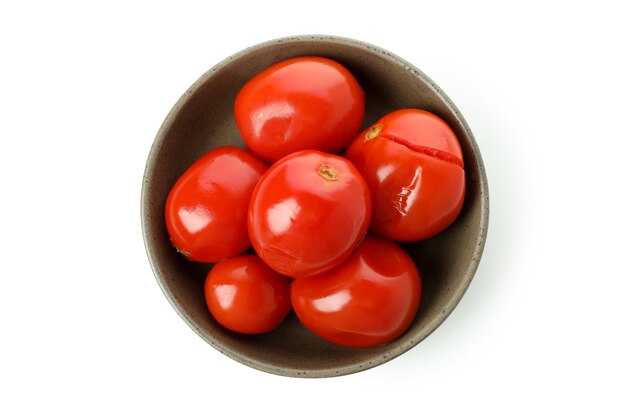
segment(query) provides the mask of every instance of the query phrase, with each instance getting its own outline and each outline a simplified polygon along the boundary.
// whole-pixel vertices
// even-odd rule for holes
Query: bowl
[[[148,256],[157,281],[169,302],[187,324],[210,345],[227,356],[245,365],[270,373],[295,377],[325,377],[343,375],[365,370],[384,363],[413,348],[435,330],[450,314],[465,293],[479,264],[487,233],[488,219],[488,191],[486,175],[478,147],[466,122],[456,107],[438,86],[421,71],[403,59],[381,48],[356,40],[331,36],[297,36],[265,42],[236,53],[207,71],[186,91],[170,111],[157,134],[149,154],[144,174],[141,201],[141,217],[144,240]],[[453,128],[462,146],[467,180],[465,202],[461,213],[453,225],[437,236],[422,242],[402,245],[420,268],[423,282],[423,294],[418,314],[405,334],[388,344],[372,348],[348,348],[335,345],[322,339],[303,327],[292,312],[278,329],[264,335],[246,335],[233,333],[223,328],[211,317],[205,303],[203,285],[211,265],[189,262],[177,253],[170,242],[164,220],[164,208],[167,195],[177,178],[197,159],[212,148],[224,145],[245,147],[236,128],[233,112],[234,100],[238,91],[250,78],[263,69],[284,59],[307,55],[324,56],[340,62],[353,73],[366,92],[366,112],[363,128],[367,127],[388,112],[405,107],[421,108],[437,114]]]

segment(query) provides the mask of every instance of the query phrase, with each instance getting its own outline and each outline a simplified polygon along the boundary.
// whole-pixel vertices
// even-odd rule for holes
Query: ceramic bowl
[[[421,342],[447,318],[463,296],[475,273],[484,247],[488,222],[488,192],[486,175],[478,147],[466,122],[453,103],[436,84],[417,68],[394,54],[375,46],[355,40],[329,36],[298,36],[269,41],[238,52],[210,69],[188,88],[166,117],[151,148],[144,174],[141,201],[141,219],[146,250],[158,283],[169,302],[187,324],[210,345],[232,359],[254,368],[274,374],[299,377],[325,377],[349,374],[377,366],[399,356]],[[209,314],[203,295],[203,283],[211,265],[194,263],[184,260],[171,245],[165,226],[164,207],[167,195],[176,180],[193,162],[210,149],[224,145],[244,146],[234,122],[233,105],[236,94],[247,80],[263,69],[284,59],[305,55],[324,56],[340,62],[353,73],[366,92],[366,112],[363,129],[392,110],[409,107],[425,109],[443,118],[454,129],[463,149],[467,186],[464,207],[456,222],[441,234],[429,240],[403,246],[419,266],[423,281],[423,294],[418,314],[407,332],[397,339],[385,345],[373,348],[346,348],[329,343],[304,328],[292,312],[278,329],[265,335],[240,335],[224,329]]]

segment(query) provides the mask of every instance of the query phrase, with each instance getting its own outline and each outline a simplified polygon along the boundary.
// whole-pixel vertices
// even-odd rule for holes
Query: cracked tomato
[[[316,151],[300,151],[283,158],[268,169],[255,188],[249,205],[248,228],[252,244],[260,258],[279,273],[294,278],[315,274],[336,266],[346,259],[365,235],[370,221],[370,195],[364,180],[354,166],[343,157]]]
[[[388,114],[360,134],[349,147],[345,155],[357,168],[366,181],[372,196],[372,215],[371,230],[384,237],[398,241],[415,241],[427,239],[444,230],[456,219],[462,209],[465,193],[465,176],[462,151],[454,132],[442,119],[427,111],[414,109],[403,109]]]

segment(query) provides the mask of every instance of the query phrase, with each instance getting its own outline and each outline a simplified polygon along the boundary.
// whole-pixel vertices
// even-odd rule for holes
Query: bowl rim
[[[151,146],[144,171],[140,199],[140,211],[142,234],[149,262],[156,280],[164,295],[174,309],[193,331],[214,348],[226,356],[252,368],[276,375],[292,377],[329,377],[346,375],[366,370],[383,364],[399,356],[420,343],[441,325],[451,314],[463,297],[475,275],[483,253],[487,236],[489,219],[489,194],[487,176],[479,147],[467,122],[454,103],[433,80],[412,64],[397,55],[382,48],[357,39],[331,35],[296,35],[277,38],[252,45],[233,54],[218,63],[205,72],[183,93],[170,110],[161,125]],[[480,214],[479,231],[475,241],[472,261],[465,270],[462,283],[451,293],[443,313],[427,323],[423,331],[400,346],[382,353],[374,360],[367,360],[340,367],[332,367],[316,370],[283,367],[256,360],[231,350],[197,326],[176,297],[172,295],[166,287],[164,275],[157,263],[155,252],[150,243],[150,219],[147,214],[148,200],[147,185],[156,167],[156,156],[159,152],[166,136],[186,103],[193,98],[201,86],[210,80],[212,76],[232,62],[258,49],[283,44],[306,42],[312,42],[339,44],[352,48],[363,50],[400,65],[430,86],[434,92],[453,112],[466,134],[477,162],[479,176],[477,186],[480,193]]]

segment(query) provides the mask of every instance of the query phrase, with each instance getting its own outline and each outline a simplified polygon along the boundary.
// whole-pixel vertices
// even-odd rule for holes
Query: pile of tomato
[[[298,57],[275,64],[250,79],[237,94],[234,107],[235,123],[248,150],[226,146],[213,149],[199,159],[180,177],[168,195],[165,208],[167,229],[174,247],[189,261],[215,263],[206,278],[205,295],[208,309],[217,322],[235,332],[257,334],[274,330],[293,309],[302,324],[325,340],[345,346],[366,347],[387,343],[404,333],[416,316],[421,296],[421,278],[415,263],[396,242],[420,241],[436,235],[454,222],[462,207],[466,188],[462,151],[454,132],[444,121],[432,113],[417,109],[401,109],[385,115],[359,134],[365,114],[365,93],[353,75],[338,62],[322,57]]]

